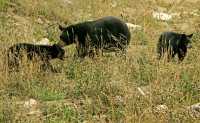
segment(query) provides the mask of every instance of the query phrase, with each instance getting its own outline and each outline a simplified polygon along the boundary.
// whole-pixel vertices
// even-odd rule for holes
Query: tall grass
[[[141,123],[170,122],[174,123],[181,122],[199,122],[198,119],[194,119],[186,112],[186,107],[200,101],[199,89],[200,81],[199,49],[199,27],[194,28],[193,48],[189,51],[187,56],[183,62],[179,63],[175,60],[171,62],[161,61],[156,60],[156,53],[155,48],[160,32],[166,30],[166,24],[172,30],[185,31],[180,29],[176,24],[186,21],[195,20],[191,22],[197,24],[199,17],[195,16],[188,17],[184,15],[179,18],[174,18],[170,23],[158,21],[151,17],[151,13],[157,6],[171,8],[173,4],[162,2],[145,1],[127,0],[123,1],[105,0],[98,0],[94,1],[90,0],[81,1],[81,0],[72,1],[72,5],[64,2],[66,0],[20,0],[10,1],[8,5],[6,0],[0,0],[0,8],[7,8],[0,12],[0,41],[1,39],[0,60],[0,122],[61,122],[72,122],[77,123],[82,122],[86,123],[95,122],[99,122],[103,123],[108,122],[118,123],[125,122],[130,123],[134,122]],[[28,63],[23,66],[21,71],[9,73],[2,68],[6,66],[5,61],[5,52],[8,47],[15,43],[22,42],[30,42],[37,41],[44,37],[48,37],[52,41],[57,42],[60,33],[57,27],[58,23],[67,25],[91,19],[93,20],[108,15],[113,15],[129,22],[141,25],[143,27],[142,31],[138,31],[132,32],[131,44],[129,47],[126,58],[116,56],[111,53],[92,59],[86,57],[83,61],[72,58],[75,51],[74,45],[65,47],[68,58],[63,61],[57,60],[50,61],[53,66],[61,72],[59,73],[38,71],[37,67]],[[31,98],[36,99],[39,103],[35,110],[43,112],[30,115],[29,110],[24,107],[23,102]],[[195,4],[185,2],[179,7],[174,6],[173,12],[183,12],[179,10],[182,6],[186,12],[192,9],[187,6],[193,6],[194,9],[199,7]],[[156,106],[162,104],[168,107],[167,113],[160,113],[155,110]],[[138,87],[144,90],[145,96],[138,91]]]

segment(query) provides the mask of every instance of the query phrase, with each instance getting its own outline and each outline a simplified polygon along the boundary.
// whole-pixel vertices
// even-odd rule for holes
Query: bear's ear
[[[193,34],[193,33],[189,35],[187,35],[188,38],[192,38]]]
[[[57,44],[53,44],[52,47],[56,49],[60,48],[59,47],[59,45]]]
[[[187,38],[187,35],[185,34],[181,34],[182,41],[183,40]]]
[[[64,27],[60,25],[59,24],[59,28],[62,32],[64,29]]]
[[[55,48],[56,48],[56,44],[53,44],[52,47]]]

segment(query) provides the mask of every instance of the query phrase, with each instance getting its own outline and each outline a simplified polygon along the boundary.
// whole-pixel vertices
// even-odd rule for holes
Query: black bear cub
[[[158,58],[159,59],[165,54],[163,53],[167,53],[167,56],[168,60],[175,57],[176,53],[178,55],[179,61],[182,61],[186,55],[187,51],[187,48],[191,48],[191,39],[193,35],[193,34],[188,35],[184,34],[182,34],[174,32],[163,32],[160,36],[159,40],[157,44],[157,48]]]
[[[59,27],[62,32],[60,36],[61,41],[62,41],[67,45],[69,45],[73,43],[76,43],[77,52],[79,57],[84,57],[88,55],[91,51],[94,52],[90,49],[94,49],[98,54],[98,51],[105,49],[103,50],[112,51],[120,50],[122,51],[126,51],[127,47],[129,44],[131,35],[126,23],[116,17],[108,16],[94,21],[88,21],[68,26],[69,27],[65,27],[59,26]]]
[[[41,65],[47,66],[51,65],[50,64],[49,60],[57,58],[62,59],[64,58],[65,51],[61,47],[56,44],[52,45],[53,46],[47,45],[37,45],[25,43],[19,43],[10,47],[7,51],[7,58],[8,66],[10,70],[14,69],[18,69],[19,66],[21,61],[24,56],[28,59],[26,60],[35,60],[33,59],[38,58],[44,63]]]

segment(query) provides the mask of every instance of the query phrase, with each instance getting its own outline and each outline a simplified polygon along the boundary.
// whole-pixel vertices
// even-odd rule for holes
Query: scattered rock
[[[64,0],[62,1],[66,4],[72,4],[72,1],[70,0]]]
[[[198,104],[194,104],[188,107],[187,108],[190,116],[194,118],[200,118],[200,103],[196,103]]]
[[[126,23],[130,31],[132,32],[136,30],[142,30],[142,26],[133,24],[131,23]]]
[[[37,42],[35,41],[34,40],[34,44],[39,45],[52,45],[52,44],[49,40],[48,38],[42,38],[41,40]]]
[[[33,118],[39,117],[42,116],[42,111],[40,109],[40,105],[38,101],[34,99],[30,98],[32,99],[30,99],[26,101],[20,101],[15,103],[18,105],[19,109],[18,114],[22,114],[21,115],[19,115],[20,118],[23,113],[24,116],[29,116]]]
[[[153,18],[158,19],[156,20],[168,21],[172,19],[172,15],[167,13],[161,12],[155,12],[154,10],[153,14]]]
[[[41,18],[38,18],[37,21],[38,24],[43,24],[44,23]]]
[[[31,99],[29,100],[24,102],[24,107],[27,108],[32,108],[37,106],[38,104],[38,103],[35,99]]]
[[[181,13],[175,12],[177,13],[170,13],[170,14],[165,12],[159,11],[160,12],[155,11],[154,10],[152,14],[153,18],[154,18],[158,20],[165,21],[169,21],[173,19],[171,18],[180,18],[181,17]]]
[[[153,108],[153,112],[156,117],[158,117],[158,118],[163,120],[168,118],[170,114],[168,107],[165,105],[157,105],[157,106]]]
[[[114,1],[111,3],[111,7],[115,8],[116,6],[117,8],[117,3],[118,2]]]
[[[197,10],[193,10],[192,12],[189,13],[193,16],[195,16],[199,17],[200,15],[200,10],[196,9]]]
[[[157,105],[154,110],[155,112],[160,113],[167,113],[169,110],[167,106],[165,105]]]
[[[124,105],[125,104],[124,99],[122,96],[115,96],[114,99],[116,105]]]

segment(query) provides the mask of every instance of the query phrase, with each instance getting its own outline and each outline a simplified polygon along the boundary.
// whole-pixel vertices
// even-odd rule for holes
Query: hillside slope
[[[104,122],[119,123],[123,122],[130,123],[137,122],[135,123],[180,122],[190,123],[199,122],[199,116],[193,117],[199,113],[199,111],[191,113],[187,107],[193,104],[200,102],[200,46],[199,42],[200,34],[200,0],[132,0],[31,0],[0,0],[0,85],[0,122],[25,122],[38,123],[46,122],[77,123],[81,122],[88,123]],[[20,72],[9,73],[5,68],[5,52],[8,47],[15,43],[24,42],[32,43],[40,41],[43,38],[47,38],[52,42],[58,42],[60,33],[57,24],[68,25],[88,20],[94,20],[107,15],[116,16],[130,23],[140,25],[143,29],[132,31],[132,37],[126,58],[116,56],[112,53],[97,57],[94,59],[87,58],[83,61],[72,58],[75,51],[74,45],[65,47],[67,57],[65,61],[55,60],[51,61],[53,66],[60,71],[59,73],[43,72],[38,70],[38,64],[32,63],[23,65]],[[194,32],[193,43],[193,48],[190,49],[185,59],[182,63],[178,63],[176,58],[173,62],[166,62],[166,59],[160,61],[156,60],[156,43],[161,32],[170,31],[183,32],[189,34]],[[153,12],[163,12],[173,15],[171,20],[167,21],[162,21],[153,17]]]

